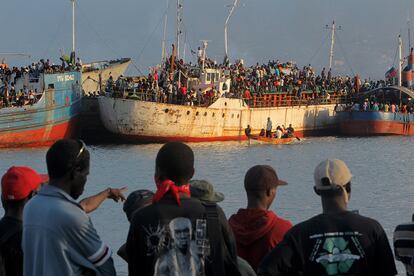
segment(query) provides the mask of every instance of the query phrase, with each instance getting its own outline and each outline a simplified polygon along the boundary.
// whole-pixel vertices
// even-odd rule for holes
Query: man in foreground
[[[153,198],[153,204],[139,210],[133,215],[126,246],[129,272],[129,276],[143,275],[239,275],[237,267],[237,257],[234,239],[223,212],[216,204],[212,205],[213,212],[197,199],[191,198],[189,182],[194,173],[194,154],[190,147],[182,143],[172,142],[164,145],[157,154],[156,160],[155,179],[157,190]]]
[[[348,211],[347,207],[351,191],[351,173],[345,163],[340,160],[335,159],[322,161],[314,171],[315,191],[321,197],[323,213],[293,227],[285,236],[282,242],[264,259],[259,268],[259,275],[293,275],[299,273],[306,275],[377,275],[388,276],[397,274],[391,249],[384,230],[377,221]]]
[[[116,275],[111,256],[111,250],[100,239],[90,219],[82,208],[75,200],[83,193],[89,171],[90,156],[83,141],[65,139],[57,141],[48,151],[46,157],[48,172],[50,180],[48,185],[44,186],[39,192],[27,205],[24,210],[23,229],[24,275],[31,276],[77,275]]]
[[[31,168],[27,167],[20,167],[12,166],[3,176],[1,182],[1,197],[3,206],[5,210],[5,215],[0,221],[0,275],[4,276],[19,276],[23,275],[23,252],[21,246],[23,226],[22,221],[24,207],[37,191],[42,183],[47,181],[47,176],[39,174]]]
[[[256,270],[261,260],[265,256],[282,240],[284,235],[292,226],[291,222],[278,217],[274,212],[269,209],[275,198],[276,194],[276,190],[278,186],[287,184],[285,181],[279,180],[275,171],[271,166],[265,165],[256,165],[248,170],[245,176],[244,183],[248,201],[246,209],[239,209],[238,212],[230,217],[229,223],[235,235],[237,246],[238,255],[244,259]]]

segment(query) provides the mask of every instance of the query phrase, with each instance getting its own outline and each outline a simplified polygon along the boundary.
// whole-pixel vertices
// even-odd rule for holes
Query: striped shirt
[[[116,275],[111,256],[112,253],[108,246],[101,241],[90,219],[76,201],[61,189],[50,185],[45,185],[40,191],[38,195],[31,199],[24,209],[23,231],[24,275],[29,276],[83,275],[85,269],[94,271],[96,276],[109,276]]]
[[[414,276],[414,219],[412,222],[398,225],[394,232],[394,246],[395,256],[397,260],[401,261],[404,265],[409,276]]]

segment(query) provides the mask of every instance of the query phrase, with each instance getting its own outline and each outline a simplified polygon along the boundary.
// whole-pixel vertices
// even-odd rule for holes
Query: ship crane
[[[338,30],[342,30],[342,27],[340,26],[338,26],[336,30],[335,21],[333,21],[331,26],[327,25],[324,27],[328,30],[331,30],[331,44],[330,48],[329,63],[329,70],[331,70],[333,61],[334,54],[335,36],[335,31]]]
[[[229,21],[237,5],[239,0],[234,0],[234,2],[230,9],[229,13],[226,19],[224,29],[224,40],[225,52],[224,63],[226,63],[229,61],[228,52],[228,35],[227,30]]]

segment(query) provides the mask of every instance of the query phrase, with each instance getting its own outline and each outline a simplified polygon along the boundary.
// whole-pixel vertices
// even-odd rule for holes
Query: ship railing
[[[201,98],[178,95],[166,94],[162,92],[150,91],[145,92],[143,91],[138,91],[131,89],[125,89],[121,90],[106,90],[106,96],[116,98],[130,99],[135,100],[152,102],[173,104],[182,105],[200,106],[207,107],[213,103],[218,99],[215,97],[211,98],[201,97]]]
[[[249,97],[244,99],[249,106],[255,108],[280,107],[301,106],[316,105],[339,104],[346,104],[349,102],[349,98],[345,96],[339,95],[333,95],[329,97],[310,97],[306,95],[299,97],[290,95],[282,94],[267,94],[269,95],[255,96]]]

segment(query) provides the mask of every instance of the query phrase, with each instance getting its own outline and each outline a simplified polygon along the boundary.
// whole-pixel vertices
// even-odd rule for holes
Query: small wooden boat
[[[282,144],[289,144],[293,142],[297,139],[296,137],[280,138],[281,139],[276,138],[272,138],[256,135],[250,135],[249,138],[254,140],[269,144],[277,144],[275,145]]]

